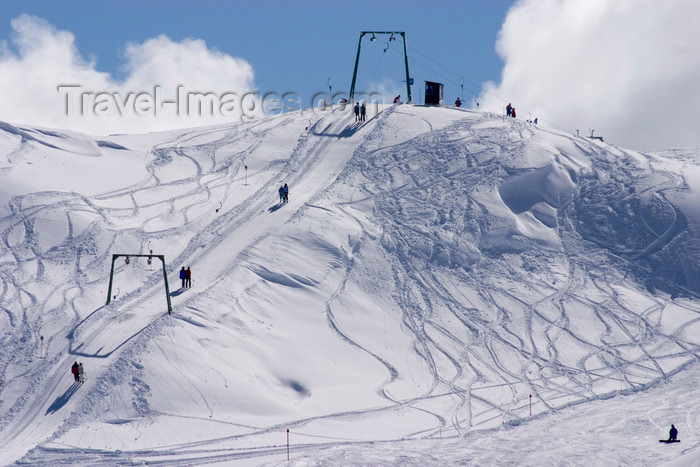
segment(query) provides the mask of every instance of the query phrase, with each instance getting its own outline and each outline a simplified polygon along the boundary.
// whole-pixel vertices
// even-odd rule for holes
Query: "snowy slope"
[[[276,465],[286,461],[286,429],[293,443],[292,465],[365,464],[445,465],[471,463],[592,465],[593,459],[609,459],[609,465],[650,465],[694,454],[700,427],[696,394],[700,282],[697,267],[700,214],[693,197],[700,187],[699,152],[691,150],[641,154],[486,113],[403,105],[383,108],[360,126],[349,113],[293,114],[230,125],[154,134],[96,137],[1,124],[0,129],[0,229],[1,385],[0,400],[0,461],[39,464],[160,462],[191,465],[211,462]],[[166,259],[173,313],[168,315],[160,260],[117,260],[111,303],[105,305],[112,254],[147,254],[150,250]],[[83,361],[89,378],[81,387],[71,386],[70,364]],[[673,422],[679,427],[683,446],[658,444]],[[176,274],[183,265],[193,268],[193,288],[181,291]],[[276,189],[287,182],[291,201],[280,206]],[[623,446],[609,438],[629,437]]]

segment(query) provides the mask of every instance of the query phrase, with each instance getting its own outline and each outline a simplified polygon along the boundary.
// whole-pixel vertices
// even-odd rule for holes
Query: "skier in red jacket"
[[[79,382],[79,366],[77,362],[77,361],[72,365],[71,369],[71,373],[75,376],[74,377],[75,382]]]

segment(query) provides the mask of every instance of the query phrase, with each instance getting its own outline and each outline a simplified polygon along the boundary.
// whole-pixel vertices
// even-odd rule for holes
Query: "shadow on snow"
[[[53,414],[62,408],[69,400],[81,385],[82,384],[78,382],[74,382],[63,395],[59,396],[51,405],[46,411],[45,415]]]

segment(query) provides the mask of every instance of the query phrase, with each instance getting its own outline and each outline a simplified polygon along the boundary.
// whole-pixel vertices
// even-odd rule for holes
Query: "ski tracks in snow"
[[[552,271],[534,269],[529,278],[519,266],[521,262],[536,264],[526,243],[505,237],[491,254],[487,248],[466,255],[470,245],[480,245],[490,232],[513,230],[505,220],[485,215],[483,189],[507,180],[508,157],[524,152],[533,127],[520,121],[485,129],[480,121],[469,120],[398,144],[381,146],[356,167],[363,192],[374,204],[384,246],[391,251],[395,302],[402,313],[403,329],[412,336],[413,343],[408,350],[423,362],[433,384],[415,397],[395,399],[389,389],[396,380],[412,379],[390,358],[365,350],[388,369],[390,378],[377,390],[391,402],[423,411],[421,403],[434,398],[455,399],[450,412],[431,411],[438,423],[449,433],[444,421],[450,419],[453,433],[520,423],[529,418],[528,397],[534,395],[533,416],[589,400],[600,399],[644,389],[681,369],[696,359],[697,345],[679,337],[696,322],[692,320],[671,334],[663,331],[630,301],[620,299],[620,290],[628,289],[633,298],[636,285],[623,276],[607,273],[608,265],[619,252],[594,249],[569,234],[568,210],[581,199],[561,200],[557,232],[568,248],[543,252],[551,258]],[[678,175],[642,166],[622,154],[624,164],[619,164],[619,155],[606,152],[580,138],[570,138],[580,151],[613,175],[624,170],[619,179],[651,178],[664,180],[658,184],[643,184],[642,189],[628,195],[629,200],[651,195],[665,201],[663,192],[683,187]],[[678,210],[667,203],[672,213],[666,227],[647,244],[633,249],[630,261],[659,251],[684,229]],[[645,314],[662,313],[665,306],[661,300]],[[335,323],[333,327],[348,341],[354,340]],[[578,191],[589,197],[585,176]],[[580,350],[562,354],[559,349],[573,346]],[[445,282],[442,270],[450,270],[453,278]],[[425,225],[426,216],[434,218],[434,225]],[[587,296],[590,289],[599,290],[598,296]],[[625,197],[615,196],[615,203],[625,203]],[[454,280],[453,288],[444,286]],[[478,131],[480,139],[471,138]]]
[[[440,127],[422,116],[421,108],[391,107],[359,128],[351,128],[349,116],[330,115],[316,120],[295,142],[284,142],[285,152],[277,157],[264,141],[295,119],[272,119],[240,127],[192,131],[152,148],[146,177],[136,185],[90,197],[48,191],[13,200],[13,216],[0,220],[4,255],[0,264],[0,300],[19,305],[3,308],[2,322],[13,329],[3,337],[3,347],[23,350],[14,357],[0,351],[2,378],[23,359],[36,358],[38,326],[70,317],[43,345],[47,358],[23,375],[28,391],[5,411],[0,426],[7,439],[19,439],[35,417],[63,395],[68,363],[77,355],[105,362],[85,385],[93,393],[80,399],[85,406],[61,423],[43,427],[50,442],[84,419],[112,386],[128,378],[136,408],[148,415],[148,387],[140,376],[138,356],[151,338],[173,323],[163,319],[162,279],[158,275],[119,264],[116,272],[123,291],[111,306],[88,306],[94,295],[102,299],[106,266],[115,250],[160,252],[171,244],[170,276],[182,265],[208,264],[208,270],[196,270],[195,285],[201,297],[279,226],[301,220],[308,209],[321,206],[355,220],[360,233],[343,263],[343,276],[324,304],[329,327],[339,338],[375,359],[388,373],[375,390],[387,401],[385,406],[331,413],[267,427],[247,427],[247,434],[132,453],[109,453],[110,459],[203,463],[284,453],[282,445],[265,444],[249,449],[220,447],[223,441],[258,440],[286,428],[310,427],[314,423],[401,411],[420,413],[435,421],[403,434],[407,437],[434,437],[519,424],[553,410],[645,389],[697,360],[698,345],[687,334],[700,319],[700,308],[688,301],[653,298],[641,290],[633,275],[650,273],[653,255],[664,254],[687,229],[682,213],[665,196],[684,185],[677,174],[656,170],[623,152],[616,153],[582,138],[568,138],[568,145],[592,160],[592,166],[578,170],[571,199],[558,199],[553,230],[557,240],[544,247],[520,231],[516,215],[499,196],[498,186],[531,167],[520,159],[538,128],[480,114]],[[369,345],[345,326],[341,309],[368,250],[383,252],[390,276],[375,279],[391,286],[381,297],[390,307],[404,340],[400,351]],[[696,317],[673,329],[664,328],[663,315],[675,306]],[[38,224],[47,218],[64,224],[65,238],[44,238]],[[619,237],[597,228],[607,225],[605,219],[637,220]],[[57,286],[41,283],[45,274],[60,267],[74,276]],[[106,453],[63,450],[71,460],[104,460]],[[290,185],[290,204],[274,211],[278,185]],[[417,125],[413,137],[395,139],[394,123]],[[183,294],[173,298],[176,314],[199,300]],[[572,173],[574,164],[563,150],[550,158]],[[57,459],[50,448],[33,450],[33,461]],[[349,440],[330,438],[318,442],[336,446]],[[76,410],[72,397],[61,410]],[[212,413],[205,393],[198,397]],[[598,174],[613,174],[604,184]],[[66,246],[80,244],[74,255]],[[335,179],[351,187],[343,191]],[[533,395],[532,417],[527,405]]]

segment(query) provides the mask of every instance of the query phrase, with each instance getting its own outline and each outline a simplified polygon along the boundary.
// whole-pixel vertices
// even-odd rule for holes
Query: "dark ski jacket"
[[[184,267],[180,270],[179,277],[181,279],[185,279],[186,277],[186,272],[184,268]]]

